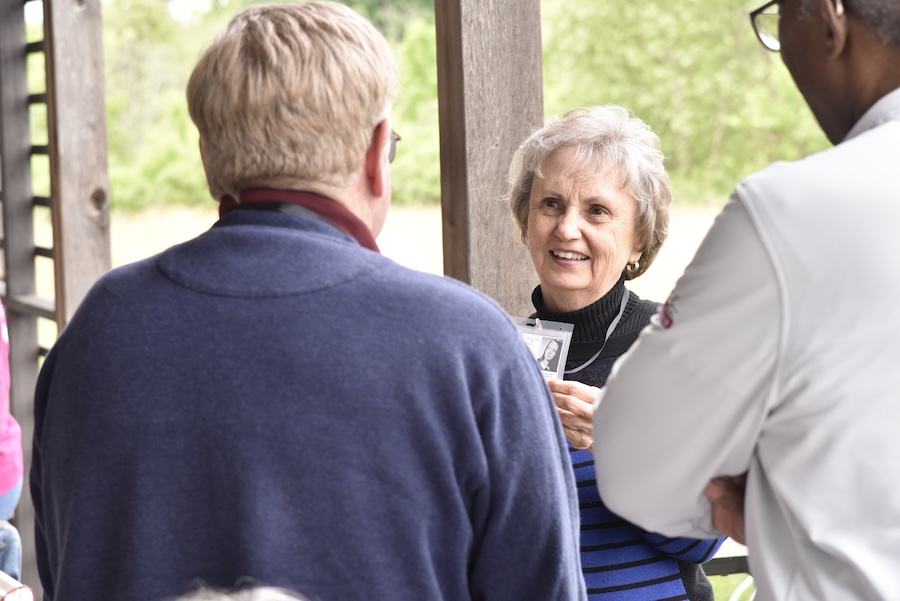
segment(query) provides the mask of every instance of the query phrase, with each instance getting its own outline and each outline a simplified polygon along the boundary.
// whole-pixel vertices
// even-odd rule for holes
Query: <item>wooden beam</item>
[[[32,195],[30,154],[32,145],[30,136],[24,8],[21,0],[0,0],[0,189],[4,230],[4,300],[6,304],[10,345],[11,388],[10,395],[10,409],[22,427],[25,462],[25,484],[14,522],[19,529],[23,542],[23,581],[37,591],[41,590],[37,574],[34,553],[34,516],[28,484],[28,471],[30,464],[33,427],[33,397],[38,368],[37,320],[18,300],[35,297],[35,278]]]
[[[506,174],[512,154],[524,138],[543,123],[543,93],[540,9],[540,0],[435,0],[440,138],[444,270],[447,275],[468,283],[486,293],[513,315],[526,315],[532,312],[530,294],[537,281],[529,256],[514,230],[510,211],[502,199],[506,186]]]
[[[91,286],[111,265],[109,223],[109,188],[107,170],[107,145],[102,46],[101,0],[44,0],[45,45],[47,50],[48,110],[54,248],[56,256],[55,267],[57,322],[61,331]]]

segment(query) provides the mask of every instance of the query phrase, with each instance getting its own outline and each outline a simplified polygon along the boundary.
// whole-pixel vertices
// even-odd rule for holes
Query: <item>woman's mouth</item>
[[[578,253],[567,251],[559,251],[551,250],[551,255],[557,258],[568,260],[575,260],[582,261],[590,259],[588,256]]]

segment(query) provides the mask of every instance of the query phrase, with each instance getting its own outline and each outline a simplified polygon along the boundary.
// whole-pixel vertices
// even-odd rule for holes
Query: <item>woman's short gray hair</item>
[[[671,187],[658,137],[646,123],[635,117],[625,108],[613,105],[576,108],[559,118],[552,119],[526,139],[514,154],[509,171],[507,198],[523,242],[527,242],[527,234],[530,197],[535,177],[543,177],[541,170],[546,158],[559,149],[573,149],[578,160],[586,167],[596,167],[598,174],[606,161],[610,161],[624,178],[624,187],[636,200],[637,233],[642,249],[639,269],[624,271],[626,279],[633,279],[644,273],[652,263],[668,234],[669,208],[671,200]]]

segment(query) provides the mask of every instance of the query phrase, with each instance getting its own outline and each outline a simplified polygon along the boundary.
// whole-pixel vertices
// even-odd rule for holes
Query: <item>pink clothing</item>
[[[7,493],[15,487],[23,479],[23,458],[22,435],[20,425],[10,413],[10,395],[9,339],[6,315],[2,303],[0,303],[0,495]]]

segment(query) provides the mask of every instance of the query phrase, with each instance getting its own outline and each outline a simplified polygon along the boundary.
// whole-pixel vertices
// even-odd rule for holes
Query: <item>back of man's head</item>
[[[853,127],[877,101],[900,87],[900,2],[896,0],[782,0],[778,6],[778,43],[783,61],[829,140],[836,145],[844,140]]]
[[[223,34],[216,38],[197,64],[186,87],[190,114],[200,133],[204,163],[211,193],[217,200],[228,194],[236,198],[239,192],[281,177],[343,187],[360,167],[375,126],[386,116],[397,89],[398,77],[394,57],[384,37],[365,19],[344,5],[327,2],[252,5],[237,15]]]
[[[896,0],[844,0],[842,4],[846,12],[856,18],[884,45],[900,48],[900,3]],[[802,0],[801,12],[808,15],[818,6],[818,0]]]

